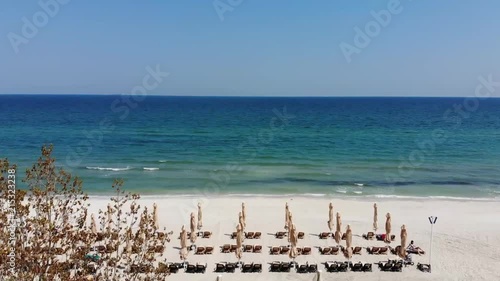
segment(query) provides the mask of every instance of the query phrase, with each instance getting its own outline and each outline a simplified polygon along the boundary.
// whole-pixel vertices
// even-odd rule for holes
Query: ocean
[[[147,195],[193,195],[197,196],[240,195],[284,195],[378,197],[420,197],[486,199],[500,198],[500,99],[466,100],[462,98],[404,98],[332,97],[328,98],[256,97],[193,97],[151,96],[144,97],[80,95],[0,95],[0,157],[6,157],[18,166],[18,177],[37,160],[42,144],[54,144],[57,165],[83,178],[85,192],[96,196],[111,194],[113,178],[125,179],[125,189]]]

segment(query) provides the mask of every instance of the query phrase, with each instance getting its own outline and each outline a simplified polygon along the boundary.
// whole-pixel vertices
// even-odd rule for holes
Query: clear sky
[[[171,73],[151,94],[176,95],[221,95],[354,96],[464,96],[473,94],[478,76],[491,74],[500,81],[500,0],[463,1],[401,0],[396,13],[391,13],[391,19],[374,34],[367,46],[355,44],[356,26],[363,30],[374,18],[372,11],[388,10],[389,0],[365,1],[341,0],[296,1],[292,0],[218,0],[219,14],[214,7],[214,1],[186,0],[171,1],[93,0],[72,0],[47,17],[49,21],[43,26],[43,10],[38,1],[4,0],[0,9],[0,93],[111,94],[129,93],[134,86],[142,84],[142,79],[147,73],[145,67],[160,65],[161,70]],[[32,24],[36,19],[40,27],[35,34],[23,32],[23,16]],[[343,42],[357,48],[358,52],[351,55],[349,63],[340,46]],[[46,3],[57,0],[40,0]]]

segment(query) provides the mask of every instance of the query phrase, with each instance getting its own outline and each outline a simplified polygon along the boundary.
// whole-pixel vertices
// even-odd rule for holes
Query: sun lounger
[[[252,252],[253,250],[253,246],[251,245],[245,245],[244,248],[244,252]]]
[[[378,253],[380,249],[380,247],[367,247],[366,249],[369,254],[378,254]]]
[[[221,248],[221,252],[224,253],[230,253],[231,245],[227,244],[223,245]]]
[[[270,272],[280,272],[280,268],[281,264],[280,262],[274,262],[270,264]]]
[[[428,264],[424,264],[418,263],[417,265],[417,269],[423,272],[431,272],[431,266]]]
[[[288,262],[282,262],[280,265],[280,271],[283,272],[290,272],[291,266],[292,265]]]
[[[362,250],[362,247],[354,247],[353,250],[353,254],[357,254],[360,255]]]
[[[205,250],[205,255],[209,255],[213,254],[214,247],[210,246],[207,246]]]
[[[230,252],[235,252],[237,248],[237,245],[231,245],[230,250]]]
[[[331,250],[330,254],[332,255],[336,255],[338,254],[340,250],[339,247],[332,247]]]
[[[255,264],[254,262],[252,269],[252,272],[257,273],[261,273],[262,271],[262,264],[258,263]]]
[[[249,239],[253,239],[255,234],[254,232],[247,232],[245,235],[246,238]]]
[[[256,253],[261,253],[262,251],[262,246],[260,245],[254,245],[253,248],[253,252]]]
[[[346,240],[346,236],[347,237],[345,232],[344,234],[343,232],[341,239],[342,240]]]
[[[237,235],[237,233],[236,232],[232,232],[231,237],[231,239],[235,239]]]
[[[398,255],[399,251],[400,251],[401,247],[399,244],[398,246],[394,248],[390,248],[391,253],[395,255]]]
[[[331,234],[327,232],[323,232],[319,234],[319,238],[322,239],[327,239],[330,235]]]
[[[280,253],[280,247],[271,247],[270,252],[271,255],[279,255]]]
[[[356,263],[353,264],[351,263],[350,262],[349,266],[351,270],[351,271],[356,272],[362,272],[363,264],[360,262]]]
[[[262,233],[260,232],[255,232],[255,234],[253,238],[254,239],[261,239]]]
[[[323,255],[329,255],[331,254],[331,250],[333,250],[329,247],[321,248],[320,246],[319,250],[322,256]]]
[[[365,272],[371,272],[372,270],[372,264],[370,263],[365,263],[362,268],[362,271]]]
[[[196,250],[195,255],[201,255],[205,254],[205,248],[203,247],[198,247]]]
[[[311,273],[316,273],[318,269],[318,268],[317,264],[312,264],[308,265],[308,272]]]
[[[302,264],[304,265],[301,265],[296,268],[296,272],[299,273],[307,273],[308,271],[308,265],[306,264]]]
[[[381,247],[378,252],[379,256],[380,255],[384,254],[385,256],[388,252],[388,247]]]
[[[207,264],[203,265],[204,264],[197,264],[196,267],[196,273],[205,273],[207,266]]]
[[[402,272],[403,264],[403,262],[401,261],[397,261],[399,262],[394,263],[391,269],[391,271],[396,272]]]
[[[375,233],[373,232],[369,232],[366,234],[361,235],[364,237],[362,238],[365,238],[367,240],[371,240],[375,237]]]
[[[187,273],[196,273],[196,265],[192,264],[188,264],[185,271]]]
[[[334,262],[325,262],[325,268],[326,272],[332,273],[333,272],[338,272],[338,264]]]
[[[230,273],[234,273],[236,268],[236,264],[234,263],[227,263],[226,266],[226,272]]]
[[[220,272],[225,272],[226,270],[226,264],[222,263],[217,263],[214,271],[217,272],[222,273]]]
[[[176,264],[174,262],[173,264],[169,264],[168,266],[170,274],[171,273],[177,273],[180,268],[182,268],[180,264]]]
[[[290,248],[285,246],[282,246],[280,249],[280,254],[285,255],[283,254],[288,254],[290,250]]]
[[[207,238],[211,238],[212,232],[208,231],[204,231],[203,234],[202,238],[209,239]]]
[[[310,255],[312,250],[311,247],[304,247],[302,251],[302,255]]]
[[[298,239],[304,239],[305,235],[305,233],[303,232],[298,232]]]
[[[253,266],[253,264],[252,264],[246,263],[248,264],[243,264],[242,267],[241,272],[244,273],[248,273],[252,272]]]
[[[282,239],[286,236],[286,232],[276,232],[275,237],[278,239]]]

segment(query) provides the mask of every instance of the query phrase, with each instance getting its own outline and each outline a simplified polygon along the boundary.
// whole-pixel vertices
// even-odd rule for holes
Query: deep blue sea
[[[86,192],[97,195],[110,193],[113,178],[124,178],[126,190],[149,194],[252,194],[281,195],[285,194],[389,197],[398,196],[500,198],[500,99],[468,100],[461,98],[347,98],[169,97],[149,96],[139,100],[126,96],[1,95],[0,100],[0,155],[19,165],[19,174],[37,160],[42,144],[54,144],[58,165],[83,178]]]

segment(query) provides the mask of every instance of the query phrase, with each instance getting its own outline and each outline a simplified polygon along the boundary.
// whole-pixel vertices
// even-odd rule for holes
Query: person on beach
[[[420,247],[416,247],[413,240],[411,240],[411,241],[407,248],[407,251],[411,253],[415,253],[421,255],[421,254],[425,254],[425,253]]]

